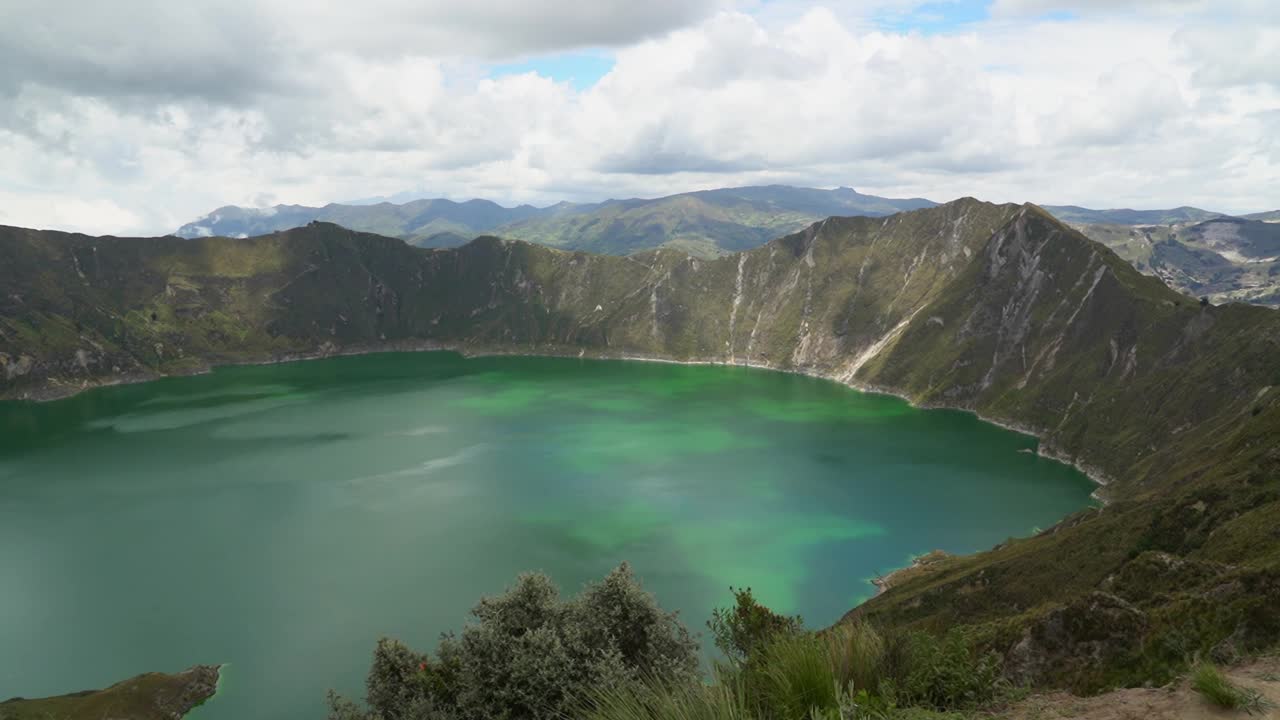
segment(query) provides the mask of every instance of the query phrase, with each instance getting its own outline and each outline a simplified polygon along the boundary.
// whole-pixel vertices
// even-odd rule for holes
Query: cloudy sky
[[[1280,1],[1264,0],[605,0],[372,0],[338,3],[286,0],[0,0],[0,223],[115,234],[164,234],[220,205],[318,204],[375,197],[484,197],[508,204],[658,195],[710,187],[777,182],[946,200],[966,194],[990,200],[1152,208],[1190,204],[1231,213],[1280,208]]]

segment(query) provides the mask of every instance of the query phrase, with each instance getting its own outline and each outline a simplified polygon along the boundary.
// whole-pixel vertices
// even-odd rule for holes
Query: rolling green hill
[[[598,255],[488,237],[455,249],[418,249],[396,240],[320,223],[252,239],[100,238],[0,227],[0,397],[51,397],[106,382],[198,371],[214,363],[264,361],[381,349],[454,348],[467,353],[540,353],[743,363],[805,373],[902,395],[921,405],[963,408],[1042,437],[1041,452],[1078,464],[1105,481],[1106,508],[1082,511],[1047,530],[972,556],[942,559],[899,579],[852,614],[901,628],[963,628],[1003,655],[1016,678],[1033,684],[1081,689],[1164,680],[1190,656],[1236,656],[1280,639],[1280,441],[1280,312],[1246,305],[1213,306],[1178,293],[1034,205],[993,205],[966,198],[933,208],[880,217],[830,218],[746,252],[706,260],[664,247],[627,256]]]

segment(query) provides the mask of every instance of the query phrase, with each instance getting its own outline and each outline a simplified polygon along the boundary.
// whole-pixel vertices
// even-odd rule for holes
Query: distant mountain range
[[[1097,210],[1071,205],[1047,205],[1043,207],[1061,221],[1074,224],[1095,223],[1134,225],[1165,225],[1173,223],[1199,222],[1223,216],[1225,214],[1187,206],[1170,209],[1144,210],[1135,210],[1126,208]]]
[[[1157,276],[1173,287],[1194,296],[1206,296],[1213,302],[1241,301],[1280,307],[1280,223],[1226,216],[1219,216],[1206,221],[1163,224],[1071,223],[1074,227],[1093,239],[1103,243],[1142,272]]]
[[[195,221],[182,226],[175,234],[187,238],[214,236],[247,237],[262,235],[306,225],[314,221],[331,222],[352,229],[398,237],[420,246],[457,245],[478,235],[487,234],[504,225],[541,215],[553,214],[558,206],[538,208],[529,205],[507,208],[490,201],[477,199],[461,202],[439,199],[421,199],[403,203],[347,204],[331,203],[322,207],[295,205],[278,205],[268,208],[222,207]],[[454,237],[463,239],[454,243]]]
[[[904,210],[934,207],[937,203],[923,198],[895,199],[863,194],[844,187],[832,190],[772,185],[706,190],[650,199],[627,199],[585,204],[563,202],[547,207],[506,207],[487,200],[420,199],[397,204],[376,199],[322,206],[281,205],[260,209],[226,206],[178,229],[176,235],[188,238],[210,236],[249,237],[281,231],[317,221],[334,223],[355,230],[397,237],[420,247],[456,247],[484,234],[524,240],[563,249],[623,255],[661,247],[675,248],[703,258],[750,249],[831,216],[885,216]],[[1181,291],[1218,302],[1236,300],[1280,306],[1280,249],[1271,250],[1280,231],[1280,210],[1237,217],[1189,206],[1157,210],[1093,209],[1070,205],[1046,205],[1044,210],[1111,248],[1142,271],[1157,276]]]
[[[261,209],[226,206],[180,228],[175,234],[188,238],[211,236],[256,236],[300,226],[313,221],[331,222],[355,230],[398,237],[421,247],[453,247],[485,234],[527,240],[559,248],[611,254],[625,254],[657,247],[674,247],[705,258],[755,247],[827,217],[861,215],[880,216],[938,205],[923,198],[894,199],[862,194],[850,188],[827,190],[776,185],[697,191],[652,199],[622,199],[590,204],[560,203],[542,209],[528,205],[508,208],[486,200],[453,201],[440,199],[418,200],[401,204],[383,202],[370,205],[331,204],[320,207],[282,205]]]

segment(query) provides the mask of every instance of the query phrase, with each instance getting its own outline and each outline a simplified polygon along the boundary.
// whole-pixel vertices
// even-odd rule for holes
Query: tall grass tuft
[[[656,680],[626,684],[602,691],[590,700],[582,717],[586,720],[757,720],[758,715],[750,711],[740,679],[734,676],[723,676],[710,686],[695,682],[667,682]]]
[[[1231,682],[1213,665],[1206,663],[1201,663],[1194,668],[1191,678],[1191,687],[1212,703],[1223,708],[1233,710],[1241,710],[1251,715],[1265,713],[1273,704],[1256,690],[1241,687]]]
[[[863,621],[841,625],[825,635],[831,664],[839,687],[855,692],[863,690],[873,694],[879,692],[885,661],[885,641],[875,629]]]
[[[770,716],[778,718],[808,718],[816,708],[820,713],[839,709],[840,691],[826,642],[811,635],[778,638],[765,649],[760,667],[752,670],[747,674],[748,682],[754,683],[762,703],[768,710]]]

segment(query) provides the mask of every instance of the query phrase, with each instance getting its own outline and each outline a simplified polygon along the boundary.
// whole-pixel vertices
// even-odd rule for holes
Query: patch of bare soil
[[[1227,710],[1213,705],[1193,690],[1185,678],[1163,688],[1140,688],[1120,690],[1085,698],[1063,693],[1034,695],[1018,703],[1000,716],[1009,720],[1057,720],[1067,718],[1078,720],[1217,720],[1254,718],[1258,720],[1280,720],[1280,657],[1269,657],[1221,671],[1236,685],[1257,690],[1271,701],[1272,707],[1251,716],[1240,710]]]

